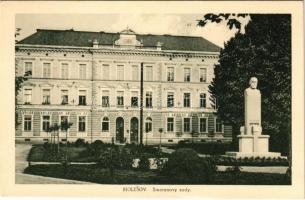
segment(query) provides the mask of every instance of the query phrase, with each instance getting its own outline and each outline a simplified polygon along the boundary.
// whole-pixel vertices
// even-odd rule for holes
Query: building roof
[[[92,47],[93,41],[97,40],[100,45],[113,45],[115,41],[119,39],[120,33],[94,32],[83,31],[65,30],[59,30],[37,29],[37,32],[18,42],[18,44],[43,45],[65,46],[88,47]],[[219,52],[221,48],[216,45],[201,37],[180,36],[166,35],[139,34],[135,34],[137,40],[142,42],[144,48],[147,47],[156,47],[158,42],[162,44],[162,50],[195,51],[215,52]]]

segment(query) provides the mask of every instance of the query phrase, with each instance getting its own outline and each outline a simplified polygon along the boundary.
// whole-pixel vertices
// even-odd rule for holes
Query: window
[[[134,91],[131,93],[131,107],[138,107],[138,92]]]
[[[117,80],[124,80],[124,66],[122,65],[117,65]]]
[[[78,121],[78,132],[85,132],[86,130],[86,116],[79,116]]]
[[[167,96],[167,107],[174,107],[174,93],[173,92],[169,92]]]
[[[68,127],[68,116],[61,116],[60,119],[61,130],[64,131],[68,129],[67,125]]]
[[[200,82],[206,82],[207,79],[206,74],[207,76],[206,69],[207,68],[200,68]]]
[[[102,121],[102,132],[109,132],[109,118],[108,117],[104,117]]]
[[[33,63],[31,62],[25,62],[24,71],[25,75],[27,73],[30,77],[32,74],[32,69],[33,71],[32,67]]]
[[[152,131],[152,119],[149,117],[147,117],[145,123],[145,132],[147,133]]]
[[[206,133],[207,131],[207,121],[208,123],[207,118],[199,118],[199,131],[202,133]]]
[[[168,67],[167,71],[168,69],[167,76],[167,81],[171,81],[170,82],[174,81],[174,67]]]
[[[104,90],[103,92],[102,90],[102,107],[109,107],[109,91],[108,90]]]
[[[123,91],[119,91],[118,93],[117,91],[117,106],[124,106],[124,92]]]
[[[62,63],[61,66],[61,78],[64,79],[68,79],[69,75],[68,70],[68,63]]]
[[[173,132],[174,130],[174,118],[170,117],[168,118],[167,119],[167,132]]]
[[[43,78],[50,78],[51,76],[51,63],[43,63]]]
[[[32,98],[32,89],[25,89],[24,92],[24,104],[31,104]]]
[[[205,93],[201,93],[200,96],[200,108],[206,108],[206,94]]]
[[[223,125],[220,119],[216,118],[215,121],[215,132],[220,133],[224,132],[223,131]]]
[[[132,80],[136,81],[139,80],[139,73],[138,66],[137,65],[133,65],[132,68]]]
[[[109,64],[103,64],[102,67],[102,74],[103,80],[109,80]]]
[[[153,67],[151,66],[146,66],[145,69],[145,73],[146,81],[153,81]]]
[[[61,104],[64,105],[68,104],[68,90],[61,90]]]
[[[86,64],[80,64],[79,67],[79,79],[86,79],[86,75],[87,77],[86,72],[86,67],[87,69]]]
[[[184,93],[184,107],[190,107],[190,93]]]
[[[24,131],[31,131],[32,129],[32,116],[30,115],[25,115],[24,118]]]
[[[86,90],[79,90],[79,105],[86,105]]]
[[[216,97],[214,97],[213,100],[213,107],[214,109],[218,109],[218,101]]]
[[[42,124],[43,122],[42,126],[42,130],[46,132],[49,130],[50,124],[50,116],[43,116],[43,120]]]
[[[43,100],[42,104],[47,105],[45,104],[50,104],[50,89],[43,89]]]
[[[152,108],[152,93],[153,92],[150,91],[146,92],[146,108]]]
[[[190,68],[185,68],[184,71],[184,81],[186,82],[190,82],[191,73]]]
[[[190,118],[184,118],[183,121],[183,128],[184,132],[191,132],[191,123]]]

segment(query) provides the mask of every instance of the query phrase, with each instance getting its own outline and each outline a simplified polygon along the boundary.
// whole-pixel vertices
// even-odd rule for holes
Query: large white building
[[[27,71],[31,71],[32,75],[23,85],[17,98],[17,108],[19,125],[16,131],[16,140],[29,141],[46,141],[50,138],[47,129],[54,123],[60,124],[64,120],[74,123],[68,132],[68,140],[75,140],[80,137],[88,141],[101,140],[105,142],[128,143],[139,142],[140,98],[140,81],[141,63],[143,63],[144,86],[143,95],[143,103],[144,107],[143,118],[144,143],[153,144],[159,142],[161,136],[162,143],[176,143],[181,140],[189,140],[201,142],[227,142],[232,140],[231,127],[223,124],[214,114],[215,110],[210,100],[208,89],[214,75],[214,66],[217,62],[220,48],[201,37],[195,37],[164,35],[137,34],[128,28],[120,33],[90,32],[67,30],[44,30],[38,29],[37,32],[24,39],[16,44],[16,76],[21,76]],[[65,133],[60,130],[60,139],[65,140]]]

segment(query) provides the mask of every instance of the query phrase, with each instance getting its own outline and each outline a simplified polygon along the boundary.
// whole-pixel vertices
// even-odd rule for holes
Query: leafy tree
[[[219,62],[215,67],[215,76],[209,89],[213,97],[211,100],[217,99],[217,115],[223,119],[225,123],[230,123],[233,127],[233,138],[236,143],[236,137],[239,133],[239,129],[244,123],[244,99],[243,95],[244,89],[248,87],[248,82],[251,76],[257,77],[259,81],[258,86],[262,94],[262,121],[263,133],[271,136],[270,141],[270,150],[282,152],[283,154],[288,155],[290,150],[291,132],[291,16],[286,14],[271,14],[267,15],[263,14],[250,14],[251,21],[246,25],[244,34],[241,33],[240,18],[248,15],[246,14],[239,15],[227,14],[206,14],[204,18],[198,22],[198,26],[204,26],[208,23],[214,23],[227,22],[228,27],[231,29],[235,27],[239,30],[234,37],[230,39],[220,51]]]

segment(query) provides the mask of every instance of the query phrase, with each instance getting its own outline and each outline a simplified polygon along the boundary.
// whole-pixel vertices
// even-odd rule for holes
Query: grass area
[[[102,168],[98,165],[70,165],[66,167],[62,165],[33,165],[25,168],[25,173],[44,176],[60,178],[90,182],[104,184],[177,184],[174,180],[166,176],[162,176],[156,171],[123,170],[114,170],[114,174],[112,178],[108,169]],[[287,175],[283,174],[254,173],[238,172],[215,172],[210,180],[211,181],[203,180],[200,184],[208,184],[253,185],[290,185],[291,183],[290,179]],[[179,182],[179,184],[192,184],[185,180],[185,182]]]

